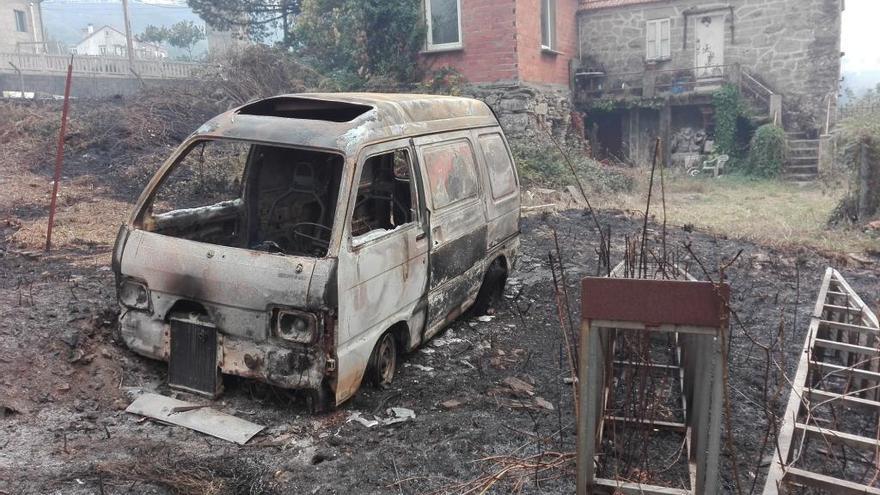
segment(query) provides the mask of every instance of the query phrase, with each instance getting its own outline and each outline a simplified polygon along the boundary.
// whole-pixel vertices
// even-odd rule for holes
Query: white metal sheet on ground
[[[202,407],[198,404],[182,401],[156,394],[146,393],[137,398],[126,410],[126,412],[151,418],[164,422],[187,428],[225,440],[244,445],[264,427],[206,407]]]

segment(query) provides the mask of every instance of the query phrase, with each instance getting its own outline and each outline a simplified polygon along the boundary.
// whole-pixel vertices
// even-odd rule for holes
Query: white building
[[[118,57],[127,57],[127,44],[125,34],[114,28],[106,25],[97,30],[90,24],[86,30],[86,36],[71,51],[76,54],[83,55]],[[133,40],[135,58],[146,59],[159,59],[168,57],[168,51],[156,44]]]
[[[11,52],[40,53],[45,50],[40,5],[40,1],[14,0],[0,0],[0,52]]]

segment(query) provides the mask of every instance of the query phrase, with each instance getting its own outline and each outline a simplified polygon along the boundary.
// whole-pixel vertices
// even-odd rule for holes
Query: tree
[[[168,29],[163,26],[159,27],[153,25],[149,25],[145,28],[144,32],[136,36],[136,39],[141,42],[154,43],[161,43],[165,42],[168,36]]]
[[[293,42],[292,32],[293,26],[292,19],[300,13],[301,0],[188,0],[188,4],[192,10],[205,20],[208,25],[221,30],[231,30],[235,28],[244,28],[250,38],[259,41],[265,40],[275,33],[280,28],[283,37],[281,43],[286,47],[292,46]]]
[[[174,47],[187,50],[189,60],[193,58],[192,49],[196,43],[205,38],[203,28],[191,21],[181,21],[174,24],[169,27],[148,25],[143,32],[136,37],[140,42],[160,43],[158,44],[166,43]]]
[[[205,38],[205,35],[202,27],[197,25],[192,21],[181,21],[172,25],[168,30],[168,35],[167,40],[170,45],[179,48],[187,50],[189,59],[192,59],[192,49],[194,45]]]
[[[419,51],[424,47],[425,31],[421,8],[422,0],[302,0],[302,13],[298,17],[294,30],[296,42],[294,48],[297,53],[322,72],[330,73],[354,86],[374,78],[387,78],[399,82],[410,82],[420,79]]]

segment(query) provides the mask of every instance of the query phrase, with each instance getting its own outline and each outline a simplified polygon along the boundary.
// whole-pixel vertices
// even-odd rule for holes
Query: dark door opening
[[[587,116],[586,122],[594,157],[600,160],[611,159],[619,161],[623,161],[624,157],[623,134],[623,112],[618,110],[608,112],[598,112]]]

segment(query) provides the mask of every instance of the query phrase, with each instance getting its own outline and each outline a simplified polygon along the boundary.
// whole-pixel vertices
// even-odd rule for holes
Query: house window
[[[107,53],[107,46],[105,45],[100,45],[99,48],[99,53],[102,55],[106,55]]]
[[[19,32],[27,32],[27,20],[25,12],[18,10],[14,10],[16,29]]]
[[[461,37],[461,17],[460,0],[425,0],[427,27],[427,50],[437,50],[457,48],[461,48],[462,44]]]
[[[664,60],[670,58],[670,32],[671,24],[670,19],[660,19],[647,21],[647,32],[646,45],[647,49],[646,60]]]
[[[556,38],[556,0],[541,0],[541,47],[546,50],[555,50],[557,45]]]

